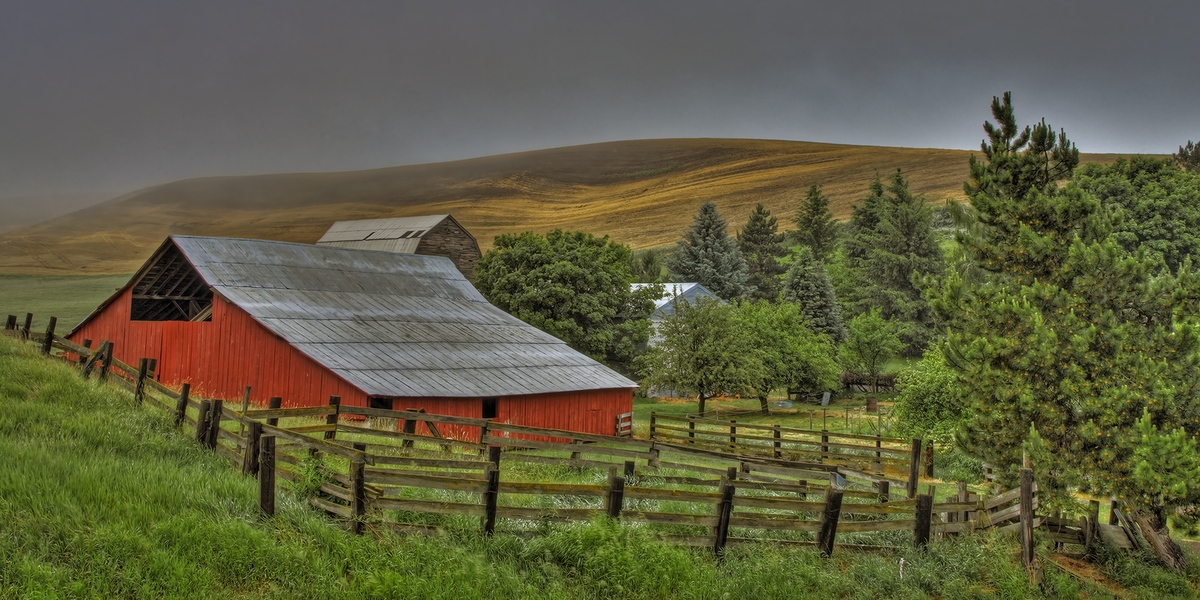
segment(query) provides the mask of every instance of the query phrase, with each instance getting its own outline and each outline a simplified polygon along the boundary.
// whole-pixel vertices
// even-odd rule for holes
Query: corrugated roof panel
[[[208,284],[264,326],[369,395],[425,397],[485,397],[635,387],[634,383],[568,347],[565,343],[491,306],[446,258],[252,240],[179,236],[172,238]]]

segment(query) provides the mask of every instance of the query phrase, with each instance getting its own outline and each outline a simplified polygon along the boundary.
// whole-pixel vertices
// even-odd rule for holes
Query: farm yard
[[[902,479],[916,471],[902,460],[881,459],[870,444],[857,451],[828,424],[830,439],[805,442],[799,428],[782,427],[781,436],[755,436],[746,414],[737,416],[742,429],[731,432],[727,421],[651,411],[657,435],[650,439],[597,437],[417,413],[336,406],[294,409],[252,409],[188,397],[156,383],[144,370],[56,337],[48,344],[61,361],[37,356],[46,339],[33,332],[25,346],[3,339],[5,372],[32,385],[7,385],[4,398],[30,410],[53,411],[57,395],[39,395],[44,386],[86,396],[107,426],[128,427],[132,417],[152,439],[135,443],[175,447],[171,469],[159,465],[155,474],[186,490],[198,467],[206,469],[205,480],[231,473],[220,489],[244,500],[234,514],[243,544],[256,538],[256,530],[316,526],[311,508],[328,515],[325,552],[368,553],[360,540],[371,539],[377,554],[402,553],[401,565],[439,552],[463,561],[476,554],[477,581],[448,581],[422,565],[407,573],[369,561],[371,572],[351,581],[347,570],[335,585],[360,591],[364,597],[385,597],[404,582],[437,597],[552,597],[560,593],[597,597],[709,597],[714,590],[741,590],[742,597],[796,597],[789,580],[819,596],[970,595],[1040,596],[1051,590],[1090,597],[1149,590],[1187,590],[1188,584],[1164,573],[1129,578],[1130,588],[1078,578],[1070,558],[1053,553],[1054,539],[1084,542],[1082,529],[1059,526],[1056,533],[1039,533],[1040,586],[1032,585],[1016,553],[1015,491],[988,499],[988,483],[976,480],[964,488],[926,477],[910,496]],[[239,547],[240,562],[272,582],[266,592],[290,594],[321,589],[320,571],[283,574],[281,568],[299,568],[294,560],[269,569]],[[140,590],[168,590],[184,581],[218,593],[240,576],[207,559],[180,581],[152,578]],[[438,436],[438,425],[486,427],[474,443]],[[904,440],[882,437],[884,456],[911,454]],[[18,586],[54,584],[48,572],[35,581],[23,573],[3,576]],[[536,567],[544,579],[537,587],[511,574]],[[833,535],[825,534],[833,495],[841,504]],[[1100,526],[1109,544],[1132,545],[1115,537],[1121,528]],[[847,571],[875,580],[867,587],[852,587]],[[120,595],[129,583],[109,579],[104,588]],[[951,568],[962,578],[933,578],[931,570]],[[228,518],[225,508],[215,515],[188,513],[188,519]],[[278,488],[264,496],[263,481],[277,477]],[[1119,550],[1110,557],[1115,567],[1130,564]],[[254,526],[256,511],[275,516]],[[82,467],[74,457],[56,468]],[[689,432],[696,444],[674,444]],[[834,484],[830,473],[845,473],[843,482]],[[179,464],[181,455],[204,466]],[[769,415],[777,421],[807,415]],[[901,485],[880,488],[880,480]]]

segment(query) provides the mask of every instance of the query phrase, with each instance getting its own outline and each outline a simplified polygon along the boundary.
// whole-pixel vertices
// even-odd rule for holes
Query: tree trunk
[[[702,417],[705,410],[705,405],[706,397],[702,393],[698,395],[699,397],[699,411]]]
[[[1144,513],[1134,513],[1130,518],[1137,524],[1156,555],[1166,567],[1182,572],[1186,567],[1186,562],[1181,549],[1169,536],[1169,531],[1164,520]]]
[[[769,415],[768,399],[766,395],[763,395],[759,397],[761,408],[761,413],[764,415]]]

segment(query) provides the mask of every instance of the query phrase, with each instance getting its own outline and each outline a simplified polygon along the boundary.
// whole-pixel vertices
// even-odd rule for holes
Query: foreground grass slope
[[[813,550],[762,545],[733,549],[720,565],[705,551],[662,546],[636,528],[602,522],[550,529],[547,535],[527,542],[507,535],[482,540],[470,528],[437,537],[399,537],[386,533],[355,537],[309,509],[292,493],[281,493],[277,518],[263,522],[256,515],[256,484],[175,432],[167,418],[152,409],[133,407],[129,394],[107,385],[82,381],[67,366],[44,359],[7,338],[0,338],[0,537],[0,596],[13,598],[130,597],[565,598],[958,598],[1103,597],[1107,594],[1050,569],[1043,587],[1031,587],[1015,558],[1016,546],[1006,537],[959,538],[935,543],[927,553],[906,548],[898,555],[839,554],[834,560],[823,560]],[[1149,581],[1145,597],[1191,594],[1186,578],[1166,575]],[[1139,563],[1130,563],[1130,573],[1154,572]],[[906,564],[902,580],[898,569],[901,556]]]
[[[667,139],[612,142],[431,164],[347,172],[201,178],[179,181],[133,192],[100,205],[19,230],[0,234],[0,273],[118,273],[134,271],[167,234],[176,233],[314,242],[334,220],[451,212],[488,248],[495,234],[530,230],[542,232],[559,227],[610,235],[639,249],[672,243],[689,224],[697,207],[706,200],[714,201],[736,227],[742,223],[758,201],[782,216],[781,225],[787,227],[796,202],[812,182],[824,185],[836,217],[848,216],[851,205],[864,195],[869,179],[901,167],[911,178],[913,191],[937,202],[961,195],[968,168],[966,151],[858,146],[770,140],[704,139]],[[1114,157],[1096,155],[1084,159],[1104,161]]]

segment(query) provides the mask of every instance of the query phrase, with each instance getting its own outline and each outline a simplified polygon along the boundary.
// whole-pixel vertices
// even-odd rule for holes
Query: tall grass
[[[464,522],[435,537],[403,537],[384,531],[357,537],[309,508],[299,496],[284,489],[278,496],[277,517],[265,522],[256,515],[256,483],[174,431],[168,416],[132,405],[129,394],[103,384],[82,381],[67,366],[49,361],[6,338],[0,338],[0,565],[0,598],[282,598],[313,597],[378,598],[886,598],[1079,597],[1079,587],[1065,575],[1049,571],[1044,586],[1031,586],[1017,560],[1014,540],[997,535],[937,541],[926,552],[909,548],[887,555],[840,552],[832,559],[822,559],[810,548],[761,544],[731,547],[722,562],[705,550],[661,545],[644,527],[608,522],[545,526],[542,535],[529,540],[505,534],[483,539],[474,523]],[[904,578],[900,578],[899,559],[905,560]]]

